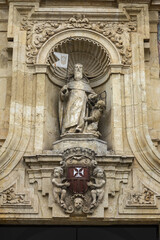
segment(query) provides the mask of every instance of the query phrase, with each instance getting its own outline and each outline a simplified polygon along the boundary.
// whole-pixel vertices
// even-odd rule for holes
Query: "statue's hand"
[[[65,182],[64,184],[67,188],[68,186],[69,188],[70,184],[69,182]]]
[[[89,186],[92,186],[92,182],[87,182],[88,187]]]
[[[90,95],[89,93],[88,99],[91,100],[91,99],[95,99],[99,96],[95,93],[91,93]]]
[[[84,121],[87,121],[88,119],[88,117],[84,117]]]
[[[68,92],[68,88],[67,85],[64,85],[61,91],[62,91],[63,94],[66,94]]]

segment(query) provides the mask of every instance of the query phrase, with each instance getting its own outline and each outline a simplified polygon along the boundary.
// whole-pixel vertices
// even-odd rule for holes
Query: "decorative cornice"
[[[26,62],[33,65],[36,61],[36,57],[41,47],[48,39],[56,34],[65,30],[72,29],[80,29],[91,30],[99,33],[111,40],[111,41],[117,48],[122,58],[122,63],[127,65],[131,64],[131,55],[130,40],[130,36],[129,31],[136,31],[136,24],[134,21],[122,23],[114,22],[107,23],[105,22],[92,22],[87,18],[80,14],[76,14],[78,15],[72,17],[66,21],[61,22],[51,21],[36,21],[25,18],[21,21],[22,29],[27,31],[27,45],[26,50],[27,54],[27,58]]]

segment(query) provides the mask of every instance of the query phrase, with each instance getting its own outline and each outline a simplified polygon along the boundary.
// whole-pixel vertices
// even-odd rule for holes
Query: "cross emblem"
[[[73,172],[73,176],[77,178],[83,177],[84,175],[84,169],[80,168],[81,167],[76,167]]]

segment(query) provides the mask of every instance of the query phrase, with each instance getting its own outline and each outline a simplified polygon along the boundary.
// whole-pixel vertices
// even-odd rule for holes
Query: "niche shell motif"
[[[104,194],[104,187],[106,183],[105,175],[103,169],[97,165],[95,158],[95,152],[90,149],[86,148],[82,148],[71,148],[64,151],[63,155],[63,159],[60,167],[55,167],[53,170],[52,177],[53,191],[54,201],[62,208],[65,213],[70,213],[80,214],[84,213],[88,214],[92,214],[102,201]]]

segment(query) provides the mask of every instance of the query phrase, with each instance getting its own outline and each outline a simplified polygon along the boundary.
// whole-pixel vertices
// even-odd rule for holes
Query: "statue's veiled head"
[[[81,80],[83,77],[83,65],[79,63],[78,63],[74,65],[74,78],[77,82],[77,80]]]

